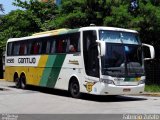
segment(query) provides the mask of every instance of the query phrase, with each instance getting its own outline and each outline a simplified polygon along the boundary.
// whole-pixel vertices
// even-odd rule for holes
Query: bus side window
[[[21,42],[20,44],[19,55],[23,55],[26,54],[26,45],[23,41],[23,43]]]
[[[35,42],[31,42],[30,45],[30,54],[33,54],[34,52],[34,46]]]
[[[72,33],[74,34],[70,34],[70,40],[69,38],[70,42],[69,48],[71,49],[71,47],[74,49],[68,51],[71,52],[79,52],[80,50],[80,33]]]
[[[24,56],[25,55],[29,54],[27,53],[28,49],[28,44],[29,43],[25,42],[24,52]]]
[[[34,41],[35,42],[31,42],[31,45],[30,54],[34,54],[38,53],[38,46],[36,42]]]
[[[64,41],[61,40],[57,41],[58,46],[57,51],[58,53],[62,53],[63,49],[62,46],[63,42]]]
[[[53,40],[51,42],[50,54],[51,52],[52,54],[56,52],[56,42],[57,41]]]
[[[50,53],[51,41],[47,40],[47,41],[46,45],[47,43],[46,48],[46,53],[49,54]]]
[[[57,48],[56,52],[59,53],[66,53],[67,51],[67,37],[64,35],[57,37],[56,41],[57,47]]]
[[[7,48],[7,54],[8,56],[12,55],[12,44],[14,43],[8,43]]]
[[[41,42],[36,41],[32,43],[31,51],[29,52],[32,54],[39,54],[41,51]]]
[[[28,46],[27,53],[30,54],[28,55],[33,54],[32,48],[33,50],[32,42],[28,42]]]
[[[37,42],[36,44],[35,42],[33,50],[33,54],[37,54],[39,50],[39,46]]]
[[[46,54],[47,50],[47,40],[44,39],[43,38],[41,47],[40,52],[42,54]],[[39,42],[39,44],[40,44],[40,43]]]
[[[19,55],[19,51],[20,45],[17,41],[17,43],[15,42],[13,46],[14,46],[13,49],[13,55]]]

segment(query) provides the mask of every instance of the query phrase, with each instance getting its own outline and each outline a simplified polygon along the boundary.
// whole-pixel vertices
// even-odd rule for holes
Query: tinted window
[[[80,50],[80,33],[72,33],[74,34],[70,34],[69,37],[68,46],[69,44],[68,49],[69,47],[69,52],[79,52]]]
[[[19,55],[26,55],[27,53],[27,44],[25,40],[24,42],[20,42],[20,44]]]
[[[47,44],[48,40],[47,42],[47,38],[44,39],[43,38],[41,43],[42,43],[40,50],[40,54],[46,54],[47,52],[47,46],[48,48]]]
[[[7,48],[7,55],[28,55],[45,54],[63,53],[67,53],[70,52],[69,49],[70,45],[73,45],[75,47],[75,51],[73,52],[79,52],[80,50],[80,43],[79,45],[80,37],[80,33],[72,33],[70,34],[66,34],[62,35],[52,36],[48,37],[40,38],[25,40],[17,42],[8,43]]]
[[[30,54],[40,54],[42,45],[42,42],[37,40],[33,41],[30,43],[31,50],[30,48]]]
[[[7,55],[12,55],[12,43],[8,43],[7,48]]]
[[[57,50],[56,48],[56,53],[65,53],[67,48],[67,38],[66,40],[64,36],[60,36],[62,37],[57,38],[56,42]]]
[[[99,67],[98,52],[97,44],[96,42],[97,38],[96,31],[84,31],[83,34],[83,49],[84,61],[86,74],[90,76],[99,77]]]
[[[50,42],[50,47],[51,45],[50,49],[50,53],[55,53],[56,51],[56,40],[54,40]]]
[[[20,43],[19,42],[15,42],[13,45],[13,55],[19,55]]]

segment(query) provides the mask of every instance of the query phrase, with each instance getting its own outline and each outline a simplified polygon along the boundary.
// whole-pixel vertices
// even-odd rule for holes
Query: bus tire
[[[26,82],[26,77],[25,76],[21,76],[20,79],[21,89],[26,89],[26,85],[27,87]]]
[[[71,80],[70,84],[69,85],[69,89],[70,95],[74,98],[80,98],[81,97],[80,88],[79,84],[77,80]]]
[[[21,88],[21,82],[19,77],[18,76],[15,80],[16,89],[17,88]]]

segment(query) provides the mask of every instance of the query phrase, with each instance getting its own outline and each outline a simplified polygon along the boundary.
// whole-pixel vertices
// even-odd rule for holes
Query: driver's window
[[[95,77],[99,77],[99,67],[98,52],[97,44],[96,42],[97,38],[96,31],[90,30],[92,31],[84,31],[83,34],[83,52],[84,58],[85,70],[87,75]]]

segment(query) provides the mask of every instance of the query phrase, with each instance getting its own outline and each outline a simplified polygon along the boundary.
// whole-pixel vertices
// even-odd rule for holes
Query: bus
[[[97,95],[113,95],[136,94],[140,94],[144,91],[146,76],[145,78],[144,61],[146,60],[153,59],[155,55],[153,46],[146,44],[142,44],[140,40],[138,32],[134,30],[125,29],[121,28],[98,26],[89,26],[76,29],[60,29],[37,33],[36,33],[31,36],[19,38],[12,38],[7,41],[6,47],[5,70],[5,79],[9,81],[14,81],[17,88],[26,88],[26,85],[31,85],[58,89],[65,90],[69,91],[72,97],[76,98],[80,97],[81,93],[85,93]],[[144,46],[148,48],[150,57],[145,59],[143,50]]]

